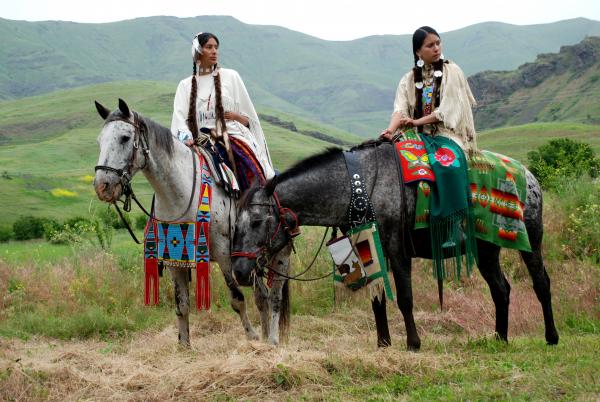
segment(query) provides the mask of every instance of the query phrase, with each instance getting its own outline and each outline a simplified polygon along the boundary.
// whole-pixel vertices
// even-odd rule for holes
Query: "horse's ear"
[[[279,175],[276,174],[276,175],[267,182],[265,186],[265,191],[266,193],[269,197],[272,196],[278,183]]]
[[[119,108],[125,118],[128,118],[130,115],[130,111],[128,106],[125,101],[120,98],[119,99]]]
[[[110,110],[109,110],[98,102],[96,101],[95,100],[95,105],[98,112],[102,119],[106,120],[106,119],[110,113]]]

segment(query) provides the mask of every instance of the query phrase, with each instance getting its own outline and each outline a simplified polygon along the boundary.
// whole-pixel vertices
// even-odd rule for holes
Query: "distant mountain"
[[[174,88],[178,80],[190,74],[191,64],[189,51],[191,38],[196,31],[212,31],[221,39],[221,64],[239,71],[257,105],[308,117],[366,136],[371,136],[387,124],[398,79],[411,65],[410,35],[373,36],[351,41],[326,41],[280,27],[245,24],[231,17],[215,16],[202,16],[193,18],[153,17],[101,24],[86,24],[53,21],[31,22],[0,19],[0,34],[3,39],[0,48],[0,99],[20,98],[88,84],[126,80],[157,80],[171,82]],[[483,23],[442,34],[445,56],[460,64],[467,74],[488,70],[513,69],[541,53],[557,51],[561,45],[572,45],[591,35],[600,35],[600,22],[579,18],[549,24],[522,26],[491,22]]]
[[[563,46],[558,53],[540,54],[534,62],[521,65],[518,69],[511,71],[484,71],[469,77],[469,82],[478,103],[475,113],[475,119],[479,128],[489,128],[508,125],[515,125],[533,122],[566,121],[573,121],[591,124],[600,124],[600,37],[588,37],[578,44],[571,46]]]

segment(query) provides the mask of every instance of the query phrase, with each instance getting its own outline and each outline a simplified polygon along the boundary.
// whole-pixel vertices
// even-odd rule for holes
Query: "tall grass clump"
[[[565,177],[557,181],[551,197],[555,197],[554,201],[564,221],[564,230],[560,231],[560,238],[562,242],[563,251],[568,255],[581,259],[589,259],[595,264],[600,264],[600,181],[586,177],[581,177],[578,181]]]
[[[122,269],[114,256],[94,247],[76,247],[74,258],[65,259],[60,263],[52,265],[36,264],[28,264],[21,266],[10,266],[0,259],[0,335],[27,338],[33,335],[41,335],[61,339],[122,336],[163,322],[168,313],[164,307],[149,309],[143,305],[141,263],[135,272],[129,269]]]

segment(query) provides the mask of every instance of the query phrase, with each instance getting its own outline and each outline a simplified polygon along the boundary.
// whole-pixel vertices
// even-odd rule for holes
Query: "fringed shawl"
[[[462,148],[476,150],[476,136],[472,108],[476,103],[467,81],[460,67],[453,62],[444,63],[443,77],[441,85],[440,104],[433,112],[441,123],[437,123],[438,134],[446,136],[456,141]],[[413,71],[411,70],[402,77],[397,89],[394,105],[394,113],[399,113],[404,117],[414,116],[414,109],[416,104]]]

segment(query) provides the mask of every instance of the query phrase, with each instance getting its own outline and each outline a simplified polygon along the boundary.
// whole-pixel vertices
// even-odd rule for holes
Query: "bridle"
[[[137,151],[141,146],[144,157],[144,164],[139,168],[143,170],[146,167],[149,153],[149,147],[147,127],[144,121],[140,119],[136,112],[132,112],[133,120],[122,118],[113,118],[104,125],[114,121],[121,121],[134,126],[134,134],[132,152],[130,157],[124,168],[118,169],[105,165],[95,165],[95,171],[102,170],[114,173],[118,176],[122,187],[122,196],[125,195],[125,200],[122,200],[123,204],[123,208],[126,212],[130,212],[131,208],[131,199],[133,199],[146,215],[151,216],[137,199],[131,186],[132,174],[131,174],[136,162]],[[116,201],[114,203],[120,216],[123,218]],[[133,236],[136,241],[135,236]]]
[[[267,206],[277,211],[278,221],[275,229],[272,235],[267,235],[269,238],[267,244],[259,247],[253,251],[234,251],[231,253],[231,257],[243,257],[252,260],[257,260],[257,265],[263,266],[267,264],[272,257],[268,247],[273,243],[280,231],[284,230],[287,233],[290,243],[293,238],[299,234],[299,222],[296,214],[291,209],[281,206],[277,193],[274,192],[272,196],[274,203],[261,203],[257,202],[248,204],[250,206]],[[286,218],[287,215],[292,216],[294,223],[292,226],[288,225]]]
[[[320,277],[312,278],[298,278],[307,272],[314,264],[323,245],[329,228],[326,228],[320,245],[310,264],[298,274],[291,276],[276,270],[272,267],[276,254],[270,251],[271,245],[281,230],[286,232],[288,236],[288,243],[293,247],[293,238],[300,234],[299,228],[300,224],[296,214],[290,208],[282,207],[276,192],[271,196],[275,203],[265,203],[257,202],[247,204],[250,206],[266,206],[277,211],[278,219],[277,225],[272,235],[267,232],[268,242],[264,245],[257,248],[253,251],[235,251],[231,253],[231,257],[241,257],[250,260],[257,260],[252,272],[257,276],[263,276],[266,269],[269,273],[269,281],[273,281],[273,275],[275,274],[286,279],[302,281],[313,281],[322,279],[331,275],[332,271]],[[289,225],[286,216],[291,216],[293,220],[293,225]]]

